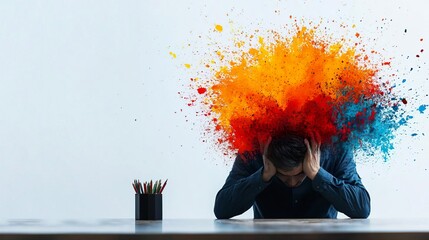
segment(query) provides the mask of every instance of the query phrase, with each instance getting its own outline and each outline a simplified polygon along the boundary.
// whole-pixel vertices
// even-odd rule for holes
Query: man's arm
[[[232,169],[222,189],[217,194],[214,209],[215,216],[220,219],[227,219],[241,214],[248,210],[253,204],[257,195],[264,190],[266,186],[268,186],[270,182],[264,182],[262,178],[263,167],[260,167],[257,171],[253,172],[249,166],[250,162],[244,162],[238,155]],[[257,161],[253,159],[249,159],[246,161]]]
[[[353,159],[353,154],[349,149],[344,149],[338,159],[333,175],[321,167],[317,173],[313,180],[313,188],[333,204],[336,209],[351,218],[367,218],[370,213],[370,197],[367,191],[363,185],[356,170],[356,165]],[[326,159],[326,161],[332,161],[335,159]],[[334,157],[331,154],[330,157]]]

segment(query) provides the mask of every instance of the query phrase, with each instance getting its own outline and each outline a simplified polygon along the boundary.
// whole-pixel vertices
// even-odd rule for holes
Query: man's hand
[[[276,173],[276,168],[270,160],[264,155],[263,154],[264,170],[262,175],[263,181],[268,182]]]
[[[319,135],[316,143],[316,141],[312,135],[311,142],[311,147],[309,142],[306,138],[304,141],[307,148],[307,150],[303,163],[303,170],[307,177],[313,180],[320,168],[320,146],[321,144]]]
[[[275,175],[277,171],[275,166],[274,165],[266,156],[268,147],[271,142],[272,138],[270,136],[267,141],[264,143],[260,143],[261,152],[263,153],[263,160],[264,168],[262,176],[263,181],[267,182]]]

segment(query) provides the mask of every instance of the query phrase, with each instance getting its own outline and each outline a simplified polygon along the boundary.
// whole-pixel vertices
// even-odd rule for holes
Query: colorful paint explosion
[[[269,35],[264,37],[253,34],[247,34],[245,39],[235,40],[233,44],[236,48],[216,49],[216,59],[206,63],[207,74],[193,78],[190,87],[197,92],[197,96],[184,98],[192,101],[187,105],[192,106],[196,104],[202,108],[202,114],[211,120],[207,130],[207,136],[216,138],[217,144],[227,152],[242,152],[258,150],[258,139],[291,131],[307,136],[315,132],[321,135],[322,141],[331,143],[347,141],[354,148],[360,148],[372,154],[376,148],[386,155],[393,148],[392,141],[396,129],[405,123],[403,106],[407,104],[407,100],[394,94],[387,78],[380,77],[379,72],[384,68],[390,68],[390,62],[385,60],[374,61],[377,51],[366,49],[358,41],[354,44],[346,44],[347,40],[333,41],[328,37],[316,34],[317,27],[309,27],[294,25],[293,34],[287,37],[275,31],[269,31]],[[222,26],[216,24],[215,31],[222,32]],[[359,40],[360,34],[355,32],[354,37]]]

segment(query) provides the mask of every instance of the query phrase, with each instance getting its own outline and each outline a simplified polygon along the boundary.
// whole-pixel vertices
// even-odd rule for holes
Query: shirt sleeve
[[[271,182],[264,182],[262,178],[263,167],[261,167],[255,171],[252,172],[247,161],[253,161],[251,159],[244,161],[238,156],[235,161],[232,169],[223,187],[219,191],[216,196],[214,210],[215,216],[219,219],[227,219],[241,214],[248,210],[254,203],[256,196],[266,188]]]
[[[351,151],[346,149],[338,158],[333,175],[321,167],[313,180],[313,188],[329,201],[332,203],[335,209],[345,214],[351,218],[367,218],[370,213],[370,198],[369,194],[363,185],[359,176],[356,170],[356,165],[353,159],[353,155]],[[327,162],[335,159],[326,159]],[[330,158],[335,157],[331,155]]]

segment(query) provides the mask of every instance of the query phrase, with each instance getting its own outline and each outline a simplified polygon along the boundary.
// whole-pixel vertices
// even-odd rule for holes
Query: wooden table
[[[253,220],[222,220],[204,219],[200,220],[188,219],[168,219],[160,221],[135,221],[131,219],[78,220],[65,220],[61,221],[47,220],[31,220],[17,219],[0,221],[0,239],[4,240],[13,239],[107,239],[191,239],[232,239],[236,240],[243,239],[249,240],[254,239],[373,239],[429,239],[429,219],[404,220],[370,219],[317,219]]]

